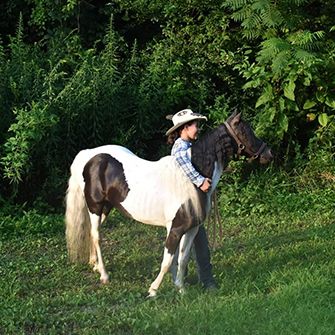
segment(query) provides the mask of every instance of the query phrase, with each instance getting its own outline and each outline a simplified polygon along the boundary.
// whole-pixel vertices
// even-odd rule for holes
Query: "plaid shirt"
[[[188,150],[192,145],[192,143],[184,140],[179,137],[175,142],[173,146],[171,151],[171,155],[176,157],[176,160],[184,172],[197,187],[201,186],[205,179],[194,167],[191,162],[191,158]]]

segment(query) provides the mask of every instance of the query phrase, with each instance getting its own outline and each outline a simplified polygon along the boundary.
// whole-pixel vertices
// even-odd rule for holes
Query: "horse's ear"
[[[241,112],[238,111],[238,106],[235,106],[233,109],[233,110],[232,114],[228,117],[227,121],[231,122],[236,118],[237,118],[236,121],[237,119],[238,123],[241,117]]]
[[[236,116],[237,116],[238,112],[238,108],[236,107],[234,107],[233,112],[230,117],[233,118]]]
[[[238,124],[240,122],[241,116],[241,112],[239,113],[238,114],[236,110],[232,115],[231,117],[232,119],[231,124],[234,125]]]

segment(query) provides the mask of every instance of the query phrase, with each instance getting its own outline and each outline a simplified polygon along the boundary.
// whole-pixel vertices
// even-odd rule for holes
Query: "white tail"
[[[90,232],[91,226],[89,215],[83,192],[73,175],[70,176],[66,197],[66,212],[65,216],[66,226],[66,233],[67,247],[70,260],[77,263],[88,263],[90,254],[91,240]]]

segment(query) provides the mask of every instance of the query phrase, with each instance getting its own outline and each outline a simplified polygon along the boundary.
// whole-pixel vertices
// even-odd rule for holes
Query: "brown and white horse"
[[[263,165],[272,159],[271,151],[263,141],[257,138],[249,125],[241,119],[241,115],[235,113],[223,124],[200,138],[192,147],[191,155],[193,164],[201,174],[212,179],[212,186],[210,192],[204,193],[194,186],[178,165],[174,157],[168,156],[154,162],[141,159],[126,148],[115,145],[110,145],[79,151],[72,164],[66,199],[66,231],[67,245],[70,259],[75,262],[89,262],[95,271],[99,271],[101,281],[106,284],[109,278],[104,265],[99,240],[99,227],[113,207],[135,220],[147,224],[165,227],[168,230],[160,272],[149,288],[149,296],[155,296],[165,274],[170,268],[175,253],[179,245],[178,267],[175,284],[182,291],[184,287],[183,277],[191,246],[200,224],[204,222],[210,210],[210,198],[219,180],[223,170],[234,156],[244,155],[253,160],[258,159]]]

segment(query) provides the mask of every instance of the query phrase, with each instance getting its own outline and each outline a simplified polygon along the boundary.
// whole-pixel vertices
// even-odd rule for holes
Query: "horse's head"
[[[248,157],[250,161],[258,159],[261,164],[266,164],[270,162],[273,158],[271,150],[265,142],[255,136],[254,132],[248,123],[241,119],[241,113],[235,113],[230,116],[224,124],[226,126],[228,133],[235,141],[237,145],[237,155],[244,155]]]

